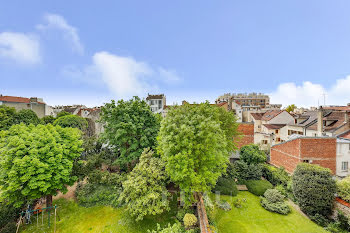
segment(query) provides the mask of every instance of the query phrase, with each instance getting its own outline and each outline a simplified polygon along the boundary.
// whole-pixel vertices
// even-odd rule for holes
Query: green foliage
[[[32,124],[37,125],[41,123],[41,121],[40,119],[34,111],[30,109],[21,109],[16,115],[16,123],[18,124],[23,123],[27,125]]]
[[[219,206],[217,207],[226,211],[228,211],[232,209],[230,204],[228,202],[224,201],[216,201],[216,205]]]
[[[273,187],[273,186],[269,181],[265,180],[249,180],[245,182],[245,183],[247,187],[249,192],[257,196],[262,196],[266,191],[266,190],[274,188]]]
[[[177,222],[172,225],[169,223],[167,227],[163,228],[161,228],[160,224],[157,224],[157,230],[153,230],[153,231],[148,230],[147,233],[185,233],[185,231],[182,227],[180,223]]]
[[[0,206],[0,233],[5,233],[10,232],[8,233],[16,232],[16,220],[21,210],[21,208],[17,208],[10,204],[11,205],[7,205],[6,203],[1,203]],[[15,228],[12,227],[15,226]],[[14,228],[14,232],[13,230]]]
[[[319,214],[325,216],[331,214],[334,202],[334,196],[336,189],[335,181],[332,179],[332,175],[330,169],[325,168],[315,165],[304,163],[300,163],[297,167],[293,175],[292,180],[292,186],[294,195],[297,200],[300,207],[307,215],[312,216]]]
[[[78,201],[79,204],[85,207],[89,207],[97,205],[102,205],[109,206],[118,207],[120,203],[119,202],[118,200],[121,189],[114,185],[106,185],[102,184],[88,183],[84,185],[80,183],[79,184],[76,190],[76,197]]]
[[[12,125],[16,123],[16,112],[15,108],[6,106],[7,105],[0,105],[0,131],[9,129]]]
[[[17,229],[16,222],[14,221],[7,223],[4,227],[0,229],[0,233],[15,233]]]
[[[294,112],[294,110],[298,107],[294,104],[290,104],[292,105],[288,105],[286,109],[287,112]]]
[[[277,168],[273,166],[267,164],[263,164],[262,169],[262,176],[275,186],[278,185],[282,185],[286,187],[288,182],[290,179],[289,175],[288,174],[283,167]]]
[[[185,214],[188,213],[194,214],[194,210],[191,208],[180,208],[177,212],[176,217],[179,221],[183,221]]]
[[[341,211],[337,211],[337,220],[339,223],[339,227],[344,230],[348,232],[350,232],[350,219],[342,212]]]
[[[136,217],[136,221],[142,220],[145,215],[154,215],[162,213],[164,211],[169,209],[169,202],[167,198],[169,195],[165,187],[166,175],[163,161],[159,158],[153,157],[153,152],[149,148],[144,150],[140,158],[140,161],[128,176],[126,181],[123,182],[123,191],[119,199],[127,204],[127,210],[132,216]]]
[[[274,189],[269,189],[265,191],[264,196],[267,200],[268,201],[274,203],[278,202],[282,202],[284,201],[284,197],[278,190]]]
[[[224,173],[223,172],[222,177],[235,180],[236,179],[238,179],[238,175],[237,171],[236,171],[233,163],[228,163],[226,171],[226,173]]]
[[[289,206],[284,202],[275,202],[277,203],[270,202],[265,198],[261,197],[261,203],[262,207],[269,211],[274,212],[281,214],[286,215],[291,212],[291,210]]]
[[[58,115],[55,117],[59,118],[64,116],[71,115],[71,113],[64,111],[62,111],[56,114]]]
[[[337,193],[339,196],[341,198],[346,201],[350,202],[350,176],[347,177],[339,181],[338,180],[336,184],[337,188]]]
[[[233,205],[237,208],[242,208],[247,201],[245,198],[235,198],[233,201]]]
[[[45,195],[55,195],[58,190],[65,192],[67,191],[66,185],[72,185],[77,177],[71,175],[74,160],[79,157],[82,150],[82,141],[80,140],[81,134],[79,130],[70,128],[61,128],[60,126],[46,125],[37,125],[39,126],[21,124],[12,126],[8,131],[0,131],[0,175],[1,199],[6,200],[10,203],[14,203],[15,206],[20,206],[27,199],[31,200],[39,198]]]
[[[45,116],[41,119],[44,124],[53,124],[56,119],[56,118],[50,115],[49,116]]]
[[[208,103],[201,103],[203,104],[193,105],[186,104],[181,106],[177,106],[171,109],[163,120],[158,138],[159,148],[162,158],[166,163],[166,170],[173,182],[179,185],[180,189],[187,194],[190,200],[185,199],[185,203],[189,205],[193,192],[201,192],[210,191],[215,184],[217,180],[226,169],[229,159],[230,152],[234,150],[235,146],[233,142],[233,138],[237,133],[237,124],[233,114],[225,111],[220,107],[212,106]]]
[[[288,194],[287,193],[286,187],[285,187],[282,185],[278,185],[274,187],[276,188],[275,189],[279,191],[284,197],[287,197]]]
[[[222,195],[227,195],[236,196],[238,193],[238,191],[236,183],[235,184],[234,180],[221,177],[218,180],[216,185],[212,191],[214,192],[218,192]]]
[[[195,226],[196,225],[198,220],[197,221],[197,217],[194,214],[186,213],[183,219],[184,225],[186,229],[188,229]]]
[[[241,181],[248,180],[257,180],[261,179],[262,173],[261,164],[252,164],[248,165],[248,164],[244,162],[239,160],[240,161],[236,161],[233,165],[237,179]]]
[[[258,145],[253,144],[247,145],[246,145],[240,148],[240,159],[248,164],[248,165],[253,164],[257,164],[266,162],[267,158],[265,152],[259,149]]]
[[[102,135],[102,140],[113,148],[118,157],[115,163],[121,166],[129,165],[129,171],[130,169],[130,163],[138,159],[142,153],[144,148],[149,148],[154,149],[156,145],[156,138],[159,130],[160,124],[156,115],[152,113],[147,103],[137,97],[135,97],[128,101],[121,100],[116,104],[114,100],[110,103],[106,103],[101,112],[101,122],[105,123],[104,127],[104,131]]]
[[[77,128],[83,131],[87,129],[88,124],[86,119],[82,117],[75,115],[65,115],[67,116],[62,116],[56,119],[53,124],[56,125],[58,125],[65,128],[68,127],[73,128]]]

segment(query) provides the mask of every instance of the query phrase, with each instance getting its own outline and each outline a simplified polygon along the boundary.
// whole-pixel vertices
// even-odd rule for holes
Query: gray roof
[[[317,111],[308,111],[294,117],[296,119],[302,119],[304,120],[299,123],[294,123],[294,122],[287,125],[295,126],[306,127],[311,123],[315,123],[313,122],[317,121]]]

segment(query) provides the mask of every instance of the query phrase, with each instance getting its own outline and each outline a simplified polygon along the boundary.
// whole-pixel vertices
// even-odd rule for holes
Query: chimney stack
[[[317,117],[317,134],[320,138],[323,134],[323,110],[321,105],[318,110]]]

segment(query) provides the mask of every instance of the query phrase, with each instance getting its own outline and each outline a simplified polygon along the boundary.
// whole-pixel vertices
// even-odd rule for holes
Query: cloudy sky
[[[6,95],[43,97],[49,105],[66,104],[85,104],[90,106],[99,105],[112,99],[129,98],[135,95],[144,97],[149,93],[166,93],[168,104],[185,100],[198,102],[208,100],[212,102],[221,94],[229,92],[260,92],[271,94],[271,103],[294,104],[301,106],[316,106],[323,103],[325,96],[326,104],[343,105],[350,102],[350,0],[344,0],[249,0],[232,0],[170,1],[158,0],[138,1],[134,0],[122,1],[111,0],[93,1],[80,0],[70,1],[21,1],[3,1],[0,8],[0,93]]]

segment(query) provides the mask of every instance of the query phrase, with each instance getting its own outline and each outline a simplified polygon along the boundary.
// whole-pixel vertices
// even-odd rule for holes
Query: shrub
[[[237,179],[241,180],[257,180],[261,179],[262,174],[261,165],[259,164],[251,164],[249,165],[243,161],[236,161],[233,166],[234,166],[234,170],[236,171],[237,175]]]
[[[327,216],[331,214],[334,203],[334,196],[336,189],[335,181],[332,179],[332,175],[330,169],[325,168],[315,165],[304,163],[300,163],[297,167],[293,175],[292,180],[292,185],[293,193],[302,211],[304,211],[307,215],[312,216],[319,214],[325,216]]]
[[[186,213],[183,220],[185,228],[187,229],[193,227],[197,224],[197,219],[195,215],[194,214]]]
[[[194,214],[194,210],[191,208],[182,208],[180,209],[179,209],[176,215],[176,217],[179,221],[183,221],[184,217],[187,213]]]
[[[277,202],[282,202],[284,201],[284,197],[278,190],[274,189],[269,189],[264,193],[264,197],[270,202],[276,203]]]
[[[89,183],[84,185],[80,183],[78,184],[76,191],[76,196],[79,204],[86,207],[89,207],[97,205],[107,205],[115,207],[117,207],[121,204],[118,200],[121,189],[117,187],[114,185],[109,185],[95,184]]]
[[[261,196],[265,193],[267,189],[272,189],[273,187],[273,186],[269,181],[265,180],[249,180],[245,182],[245,183],[248,189],[248,191],[255,195],[260,196]]]
[[[16,223],[14,220],[13,222],[11,222],[7,223],[4,227],[0,229],[0,233],[15,233],[17,228]]]
[[[263,164],[262,167],[262,176],[272,184],[275,186],[278,185],[282,185],[286,187],[288,182],[290,179],[289,175],[288,174],[283,167],[277,168],[273,166],[267,164]]]
[[[350,219],[346,216],[345,216],[343,212],[339,211],[337,213],[337,220],[339,223],[339,227],[344,230],[348,232],[350,232]]]
[[[277,203],[270,202],[265,198],[261,197],[261,203],[262,207],[269,211],[274,212],[281,214],[286,215],[291,211],[289,206],[286,203],[282,202],[275,202]]]
[[[185,231],[182,227],[180,223],[177,222],[172,225],[169,223],[167,227],[163,228],[161,228],[160,224],[157,224],[157,229],[152,231],[150,230],[147,231],[147,233],[184,233]]]
[[[216,185],[214,189],[212,190],[215,192],[220,192],[220,194],[225,195],[236,196],[238,193],[238,191],[236,183],[231,179],[220,177],[218,180]]]
[[[336,183],[337,187],[337,193],[341,199],[342,198],[344,200],[349,202],[350,200],[350,176],[347,177],[341,180]]]
[[[281,193],[281,195],[285,196],[284,197],[284,198],[287,197],[287,193],[286,188],[282,185],[278,185],[274,188],[277,190]]]
[[[222,176],[225,178],[231,179],[233,180],[238,179],[238,175],[237,171],[236,171],[233,163],[229,163],[226,170],[226,174],[225,172]]]
[[[240,152],[240,159],[248,164],[257,164],[266,162],[267,158],[267,157],[264,151],[261,151],[257,145],[251,144],[252,145],[248,145],[241,147]]]
[[[58,125],[64,128],[66,127],[77,128],[83,131],[87,129],[88,125],[88,123],[86,119],[82,117],[75,115],[65,115],[67,116],[62,116],[57,118],[54,122],[53,124],[56,125]]]
[[[247,200],[245,198],[239,199],[241,198],[237,198],[233,200],[233,205],[237,208],[242,208],[245,202],[246,204]]]
[[[317,213],[314,215],[309,216],[311,220],[318,224],[319,225],[323,227],[326,227],[329,223],[330,222],[329,219],[328,219],[324,216],[320,214]]]
[[[218,208],[222,209],[226,211],[228,211],[232,209],[230,204],[228,202],[224,201],[225,202],[217,201],[216,203],[218,207]]]

